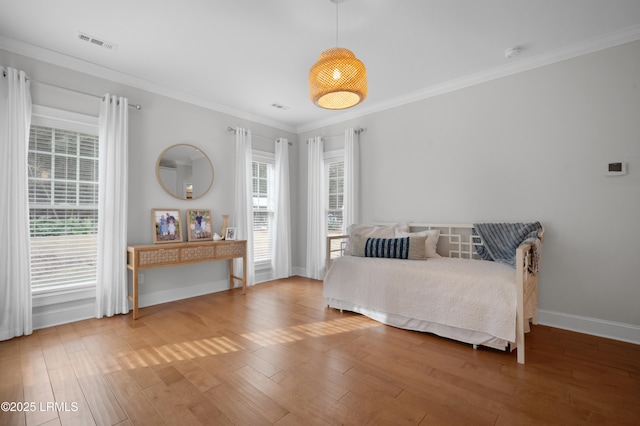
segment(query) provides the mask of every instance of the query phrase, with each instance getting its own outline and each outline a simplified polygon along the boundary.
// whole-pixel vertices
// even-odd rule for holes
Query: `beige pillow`
[[[387,238],[367,237],[360,235],[355,235],[353,239],[352,256],[386,258],[417,260],[426,260],[425,246],[427,238],[426,236],[417,236],[394,238]]]
[[[345,248],[344,255],[351,255],[353,243],[353,237],[356,235],[360,235],[366,238],[395,238],[397,232],[409,232],[409,225],[406,223],[397,223],[399,224],[387,225],[375,225],[353,224],[347,230],[347,234],[349,237]]]
[[[408,237],[421,236],[426,237],[425,248],[426,258],[440,258],[441,256],[436,252],[438,240],[439,240],[440,230],[428,230],[412,233],[401,231],[396,231],[395,237]]]

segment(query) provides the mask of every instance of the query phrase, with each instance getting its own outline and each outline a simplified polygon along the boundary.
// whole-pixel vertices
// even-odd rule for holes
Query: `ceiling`
[[[296,133],[431,96],[440,93],[630,41],[640,39],[640,0],[346,0],[338,5],[338,40],[340,46],[350,49],[367,67],[369,91],[367,99],[360,105],[344,111],[323,110],[313,105],[308,95],[308,72],[322,51],[336,45],[336,5],[329,0],[163,0],[111,0],[107,2],[84,0],[0,0],[0,48],[47,61]],[[109,49],[81,40],[80,32],[117,46]],[[505,50],[519,46],[521,54],[511,59],[505,58]]]

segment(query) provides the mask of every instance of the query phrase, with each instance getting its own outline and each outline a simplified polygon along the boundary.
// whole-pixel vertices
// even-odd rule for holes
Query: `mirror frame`
[[[186,201],[193,200],[200,198],[207,194],[210,190],[214,181],[215,173],[213,165],[210,159],[203,150],[191,144],[185,143],[179,143],[170,146],[163,150],[158,157],[155,168],[156,178],[160,185],[166,193],[177,199]],[[207,161],[211,170],[211,179],[207,187],[202,194],[191,198],[181,197],[169,190],[161,178],[160,171],[161,162],[168,151],[177,147],[190,147],[200,152]]]

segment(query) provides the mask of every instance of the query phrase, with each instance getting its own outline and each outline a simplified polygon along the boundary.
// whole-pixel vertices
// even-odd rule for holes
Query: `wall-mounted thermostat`
[[[608,166],[607,173],[605,173],[609,176],[618,176],[625,175],[627,172],[627,164],[624,162],[615,162],[613,163],[609,163]]]

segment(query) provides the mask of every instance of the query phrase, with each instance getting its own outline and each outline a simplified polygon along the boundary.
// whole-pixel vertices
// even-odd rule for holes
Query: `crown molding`
[[[146,91],[178,100],[239,118],[248,120],[295,134],[295,127],[270,119],[240,110],[169,87],[146,80],[139,77],[118,71],[39,46],[0,35],[0,49],[73,70]]]
[[[584,55],[638,40],[640,39],[640,24],[619,31],[530,57],[524,57],[509,63],[457,79],[448,81],[384,101],[367,105],[334,118],[311,122],[296,128],[298,134],[368,115],[437,96],[457,90],[516,74]]]
[[[299,134],[419,101],[468,87],[559,62],[638,40],[640,39],[640,25],[635,25],[615,32],[530,57],[524,57],[500,66],[428,87],[384,101],[361,106],[356,110],[344,112],[336,117],[310,122],[296,127],[230,107],[131,75],[124,73],[38,46],[0,35],[0,48],[15,53],[91,75],[151,92],[239,118],[248,120],[295,134]]]

